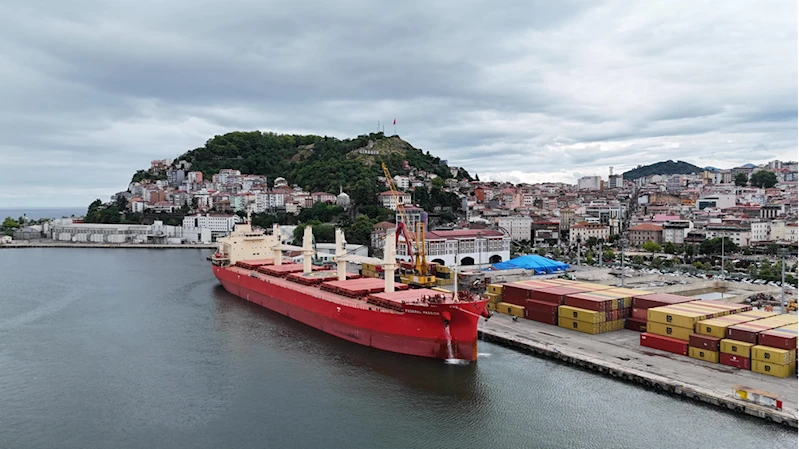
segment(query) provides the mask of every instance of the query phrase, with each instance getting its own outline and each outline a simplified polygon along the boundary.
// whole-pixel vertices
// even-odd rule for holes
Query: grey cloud
[[[399,134],[409,142],[466,169],[495,178],[572,180],[580,174],[606,174],[608,164],[620,170],[665,159],[680,159],[700,165],[729,165],[795,157],[797,120],[796,4],[788,2],[753,8],[749,2],[650,2],[638,5],[620,2],[470,1],[453,3],[348,1],[308,4],[293,2],[207,1],[79,1],[0,4],[0,99],[0,207],[27,205],[81,205],[124,188],[132,172],[156,158],[173,157],[225,131],[258,129],[351,137],[375,129],[378,119],[387,124],[397,116]]]

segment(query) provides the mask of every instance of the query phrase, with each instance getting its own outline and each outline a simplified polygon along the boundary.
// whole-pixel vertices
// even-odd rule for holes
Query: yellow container
[[[524,318],[524,307],[508,303],[503,302],[499,302],[497,305],[497,310],[501,313],[509,315]]]
[[[410,282],[410,277],[406,276],[400,276],[400,282],[404,284],[409,284]]]
[[[647,309],[647,322],[659,322],[665,324],[694,329],[697,322],[742,311],[747,306],[735,304],[726,304],[709,301],[694,301],[685,303]]]
[[[689,357],[702,360],[713,363],[719,363],[720,352],[716,351],[709,351],[701,348],[693,347],[689,347]]]
[[[752,360],[751,365],[751,370],[755,372],[781,378],[787,378],[795,375],[796,367],[796,363],[794,362],[788,364],[782,365],[764,362],[759,360]]]
[[[769,363],[783,365],[795,362],[796,360],[796,349],[791,350],[781,349],[760,345],[756,345],[751,348],[751,356],[752,360],[757,360]]]
[[[500,294],[488,292],[487,294],[486,292],[486,296],[488,296],[490,302],[495,304],[499,302],[502,302],[502,295]]]
[[[730,326],[742,323],[754,321],[775,316],[774,313],[759,311],[749,311],[705,320],[701,321],[695,325],[696,333],[722,338],[726,338],[726,329]]]
[[[568,306],[558,306],[558,316],[564,318],[569,318],[574,320],[592,323],[600,323],[605,321],[605,312],[599,312]]]
[[[495,311],[497,310],[496,305],[489,302],[489,303],[486,304],[486,309],[490,311]]]
[[[501,284],[489,284],[487,287],[488,292],[492,293],[499,294],[501,295],[503,291],[503,285]]]
[[[450,268],[442,265],[438,265],[437,267],[436,265],[436,273],[449,273],[451,272]]]
[[[590,334],[598,334],[602,332],[601,325],[606,323],[591,323],[575,320],[568,318],[559,317],[558,322],[558,326],[564,328],[574,330],[585,333]]]
[[[647,321],[647,332],[669,337],[676,338],[681,340],[688,341],[690,336],[693,332],[693,328],[686,328],[677,326],[667,325],[662,323]]]
[[[751,343],[745,342],[729,339],[722,339],[720,349],[722,353],[732,354],[740,356],[744,358],[751,358],[751,349],[754,345]]]

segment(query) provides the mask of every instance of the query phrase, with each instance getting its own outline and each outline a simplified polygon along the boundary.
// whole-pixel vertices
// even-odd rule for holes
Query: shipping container
[[[740,369],[751,370],[750,358],[744,357],[737,355],[720,352],[720,363],[724,365],[735,367]]]
[[[709,351],[720,351],[720,344],[722,338],[705,335],[694,333],[689,336],[689,346],[698,348]]]
[[[538,313],[542,314],[558,316],[558,305],[546,302],[534,300],[528,300],[525,306],[525,310],[538,314]]]
[[[496,305],[491,303],[486,303],[486,309],[490,311],[496,311]]]
[[[680,340],[689,341],[690,336],[693,332],[693,328],[685,328],[677,326],[663,324],[663,323],[648,321],[647,324],[647,332],[653,334],[675,338]]]
[[[525,318],[535,321],[551,325],[558,325],[559,319],[556,313],[538,312],[532,311],[525,309]]]
[[[606,321],[605,313],[582,309],[564,305],[558,307],[558,317],[570,318],[574,320],[592,323],[600,323]]]
[[[751,343],[728,339],[722,339],[721,342],[720,351],[723,353],[732,354],[747,358],[751,358],[751,349],[754,345]]]
[[[673,353],[683,355],[688,355],[688,342],[677,339],[658,335],[647,332],[640,334],[640,345],[651,348]]]
[[[485,294],[490,302],[494,304],[501,302],[503,298],[501,294],[493,293],[489,292]]]
[[[756,345],[751,348],[751,356],[752,360],[757,360],[770,363],[778,364],[782,365],[792,363],[796,361],[796,349],[790,350],[775,348],[760,345]]]
[[[625,328],[631,330],[641,332],[647,332],[647,321],[634,318],[628,318],[625,320]]]
[[[637,308],[632,308],[632,317],[641,320],[646,321],[647,319],[647,309]]]
[[[503,292],[503,285],[501,284],[489,284],[487,287],[488,292],[501,295]]]
[[[727,327],[727,338],[732,339],[749,342],[754,344],[758,344],[758,334],[764,331],[786,326],[787,325],[797,323],[797,316],[785,314],[754,321],[739,324]]]
[[[694,329],[696,323],[700,321],[743,311],[750,310],[751,306],[727,304],[710,301],[695,301],[686,303],[652,308],[647,309],[647,321],[652,322],[652,321]]]
[[[748,311],[730,315],[722,316],[701,321],[695,325],[696,333],[722,338],[727,338],[726,329],[730,326],[776,316],[774,313],[759,311]]]
[[[558,326],[564,328],[574,330],[585,333],[590,334],[598,334],[602,332],[601,328],[600,323],[592,323],[575,320],[558,316]]]
[[[758,339],[758,343],[762,345],[772,347],[784,349],[797,349],[797,324],[790,324],[790,325],[765,331],[759,333]]]
[[[512,304],[505,302],[498,302],[497,305],[497,310],[501,313],[518,317],[523,318],[524,316],[524,307]]]
[[[645,309],[683,303],[687,302],[696,301],[696,298],[664,293],[650,293],[652,294],[640,295],[633,295],[632,307],[640,309]]]
[[[720,356],[718,351],[711,351],[700,348],[692,347],[689,346],[689,357],[702,360],[713,363],[719,363],[719,358]]]
[[[795,362],[788,364],[782,365],[760,361],[761,360],[751,360],[751,370],[759,373],[781,378],[785,378],[795,376],[796,366]]]
[[[612,306],[610,298],[596,295],[599,292],[591,292],[587,293],[582,293],[564,296],[563,304],[569,306],[586,310],[601,311],[603,312],[608,310],[612,310]]]

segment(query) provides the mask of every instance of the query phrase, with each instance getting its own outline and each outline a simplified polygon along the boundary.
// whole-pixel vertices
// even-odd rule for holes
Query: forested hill
[[[393,175],[408,173],[403,167],[403,161],[407,161],[410,166],[436,174],[444,179],[453,177],[448,166],[441,164],[441,159],[415,148],[397,136],[387,137],[380,132],[343,140],[325,136],[276,134],[269,132],[252,131],[248,132],[231,132],[208,140],[204,146],[187,152],[178,158],[192,163],[191,170],[199,170],[207,178],[224,168],[236,169],[245,174],[266,175],[271,182],[277,177],[284,177],[290,185],[295,184],[310,191],[322,191],[337,193],[340,185],[349,192],[368,185],[373,194],[377,176],[382,175],[380,163],[385,162]],[[471,178],[467,172],[461,170],[459,177]]]
[[[625,179],[632,180],[648,176],[655,175],[688,174],[695,173],[699,173],[703,171],[701,168],[689,163],[682,161],[675,161],[669,160],[667,161],[659,162],[649,165],[636,167],[636,168],[623,173],[623,178]]]

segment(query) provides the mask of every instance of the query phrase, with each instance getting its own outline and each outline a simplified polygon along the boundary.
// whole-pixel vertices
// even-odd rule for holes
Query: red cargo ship
[[[384,260],[346,254],[341,230],[336,229],[336,270],[317,270],[312,264],[311,228],[307,226],[302,248],[281,243],[279,227],[275,226],[271,235],[245,224],[237,224],[234,232],[219,241],[219,248],[211,258],[214,274],[226,290],[235,295],[340,338],[379,349],[405,354],[444,359],[477,360],[477,324],[480,318],[489,318],[485,300],[463,292],[447,294],[429,289],[408,289],[406,285],[395,283],[395,238],[387,235]],[[353,278],[345,272],[347,261],[355,263],[370,263],[383,266],[386,279],[368,278]],[[298,250],[303,252],[303,264],[283,262],[282,250]]]

